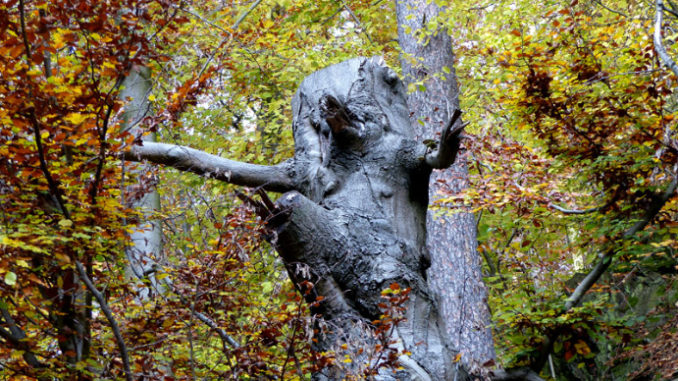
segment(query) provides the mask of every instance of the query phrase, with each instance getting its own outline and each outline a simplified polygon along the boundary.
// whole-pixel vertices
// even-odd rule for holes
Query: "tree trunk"
[[[158,221],[149,220],[151,215],[160,209],[160,201],[157,189],[147,190],[148,184],[144,184],[141,175],[149,172],[147,168],[142,167],[129,172],[129,177],[135,177],[139,180],[136,185],[128,187],[126,191],[129,197],[126,201],[129,206],[139,211],[143,218],[137,222],[130,235],[131,245],[124,250],[129,263],[127,271],[130,277],[135,278],[140,281],[148,278],[150,287],[139,283],[136,288],[140,298],[145,299],[161,287],[154,274],[157,259],[160,255],[162,250],[162,232]],[[122,117],[121,129],[148,142],[155,142],[155,134],[145,135],[137,126],[147,114],[149,107],[148,96],[151,90],[150,69],[134,65],[123,82],[119,98],[126,102]]]
[[[266,221],[271,241],[284,261],[291,278],[312,307],[312,313],[319,317],[314,345],[317,350],[336,353],[338,358],[334,365],[314,375],[314,380],[338,380],[350,375],[363,376],[378,368],[386,358],[372,356],[377,343],[389,347],[377,353],[389,355],[403,370],[379,369],[376,380],[463,380],[466,374],[452,361],[457,352],[450,344],[426,278],[430,260],[426,244],[426,217],[429,179],[432,169],[452,164],[458,150],[460,129],[444,128],[438,151],[428,152],[427,146],[415,142],[409,119],[405,88],[397,75],[378,58],[358,58],[335,65],[312,74],[303,81],[292,102],[295,157],[280,165],[271,167],[242,164],[183,147],[145,142],[126,155],[133,160],[145,159],[240,184],[287,192],[273,205],[262,191],[263,203],[246,198]],[[384,332],[378,321],[387,305],[381,291],[399,288],[403,293],[404,320]],[[342,362],[345,355],[352,361]]]
[[[463,363],[470,369],[475,369],[496,357],[490,328],[490,314],[487,302],[487,292],[482,279],[480,258],[477,254],[476,224],[473,215],[461,207],[455,213],[436,217],[430,211],[427,216],[428,243],[431,259],[429,284],[437,297],[445,326],[453,347],[461,353]],[[428,22],[437,20],[442,10],[434,2],[422,0],[397,0],[396,5],[399,44],[403,52],[401,63],[406,83],[423,83],[426,91],[416,91],[408,95],[408,103],[411,110],[410,121],[413,126],[418,126],[417,135],[419,139],[434,136],[451,119],[453,111],[459,108],[458,88],[455,73],[451,38],[443,29],[431,31],[426,29]],[[433,171],[428,195],[433,202],[447,193],[457,193],[468,185],[468,173],[465,155],[461,155],[451,168]]]

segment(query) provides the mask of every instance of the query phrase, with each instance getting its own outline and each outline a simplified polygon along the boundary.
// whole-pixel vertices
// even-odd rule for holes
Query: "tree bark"
[[[496,357],[490,326],[490,314],[487,302],[487,292],[482,279],[480,258],[477,253],[476,224],[473,215],[462,206],[457,207],[454,214],[435,216],[430,210],[427,216],[428,246],[431,256],[429,284],[437,297],[445,325],[453,348],[461,352],[463,364],[474,370]],[[437,21],[442,11],[434,2],[422,0],[397,0],[396,5],[399,44],[402,49],[401,65],[406,83],[424,84],[425,91],[415,91],[408,96],[411,124],[418,127],[417,136],[419,140],[433,136],[453,119],[453,112],[459,109],[459,94],[454,68],[454,56],[450,37]],[[449,169],[433,172],[429,189],[429,198],[434,202],[446,193],[457,193],[469,185],[466,156],[462,155]],[[437,30],[428,30],[427,25],[432,22],[437,26]],[[459,128],[461,120],[457,119],[452,129]]]

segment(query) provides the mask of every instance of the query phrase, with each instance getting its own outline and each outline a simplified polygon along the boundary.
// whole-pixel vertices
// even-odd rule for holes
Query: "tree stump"
[[[263,193],[263,202],[250,200],[265,220],[270,233],[270,240],[284,261],[290,277],[312,307],[311,312],[319,317],[314,345],[316,350],[346,353],[353,360],[344,364],[341,357],[331,366],[313,375],[313,380],[339,380],[373,366],[384,359],[370,359],[368,352],[380,341],[375,336],[373,322],[381,318],[382,291],[397,283],[401,289],[409,289],[404,319],[387,332],[401,369],[381,369],[374,380],[460,380],[466,377],[452,359],[456,353],[450,346],[425,275],[430,262],[426,244],[426,218],[429,177],[433,168],[443,168],[453,164],[459,145],[459,135],[462,129],[458,110],[441,135],[437,149],[415,142],[406,101],[406,90],[397,75],[378,58],[355,58],[310,74],[302,83],[292,101],[295,156],[281,164],[269,167],[235,162],[184,147],[146,142],[133,148],[125,157],[137,160],[144,159],[224,180],[233,183],[286,193],[273,205]]]

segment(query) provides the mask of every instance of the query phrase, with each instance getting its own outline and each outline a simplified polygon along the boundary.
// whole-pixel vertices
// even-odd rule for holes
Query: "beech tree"
[[[72,379],[431,379],[607,379],[675,375],[676,273],[676,159],[673,39],[666,31],[675,22],[673,4],[617,1],[605,3],[503,1],[474,5],[437,1],[251,1],[14,1],[0,4],[0,141],[0,201],[3,205],[0,235],[0,375],[11,378]]]
[[[449,379],[460,378],[452,360],[454,354],[426,279],[426,273],[431,261],[426,248],[426,213],[428,202],[428,178],[433,168],[446,168],[454,162],[460,144],[459,110],[454,114],[443,131],[437,149],[431,153],[423,143],[416,144],[410,123],[405,89],[395,73],[383,64],[383,60],[358,58],[320,70],[304,80],[293,100],[295,155],[292,159],[272,167],[242,164],[183,147],[147,142],[133,148],[126,157],[167,165],[241,185],[285,193],[275,205],[262,193],[262,202],[251,201],[271,232],[271,241],[284,261],[290,277],[312,306],[310,311],[331,324],[316,335],[317,351],[329,351],[350,343],[353,362],[361,366],[364,361],[356,349],[369,347],[374,338],[369,325],[381,317],[382,290],[406,288],[408,298],[402,305],[406,312],[404,317],[390,333],[402,353],[398,353],[403,375],[394,375],[399,379]],[[344,371],[333,367],[316,374],[314,379],[341,379],[347,376]]]

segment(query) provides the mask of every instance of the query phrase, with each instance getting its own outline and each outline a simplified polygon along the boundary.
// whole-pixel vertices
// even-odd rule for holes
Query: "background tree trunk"
[[[461,352],[463,363],[472,369],[496,357],[490,328],[490,313],[487,301],[487,292],[482,279],[480,258],[477,254],[476,224],[473,215],[460,208],[456,213],[435,217],[430,210],[427,215],[428,247],[431,257],[431,266],[428,272],[430,286],[436,294],[447,331],[453,347]],[[454,110],[459,108],[459,94],[454,68],[454,56],[450,37],[443,28],[431,31],[427,29],[427,24],[437,20],[442,11],[434,2],[422,0],[397,0],[396,5],[399,44],[402,49],[401,63],[405,83],[424,83],[425,91],[416,91],[408,95],[411,123],[417,131],[417,141],[432,137],[441,130],[451,118]],[[468,185],[468,174],[466,156],[461,154],[451,168],[433,171],[429,188],[429,196],[432,203],[444,193],[457,193]]]
[[[149,287],[143,286],[137,287],[137,291],[142,299],[149,297],[153,291],[160,287],[154,273],[156,262],[162,251],[162,232],[158,221],[150,220],[151,216],[160,209],[160,201],[159,194],[152,182],[141,176],[151,172],[143,163],[139,168],[129,171],[128,176],[137,179],[136,185],[127,187],[126,192],[128,196],[127,202],[129,206],[138,210],[142,217],[130,235],[131,244],[125,251],[129,264],[128,271],[131,277],[141,281],[148,278],[150,282]],[[137,125],[146,117],[150,107],[148,97],[151,90],[150,70],[146,67],[134,66],[129,72],[122,84],[122,89],[119,96],[125,103],[122,118],[121,129],[128,132],[146,142],[152,142],[156,140],[154,133],[144,136],[142,131]],[[148,190],[150,186],[152,190]]]

